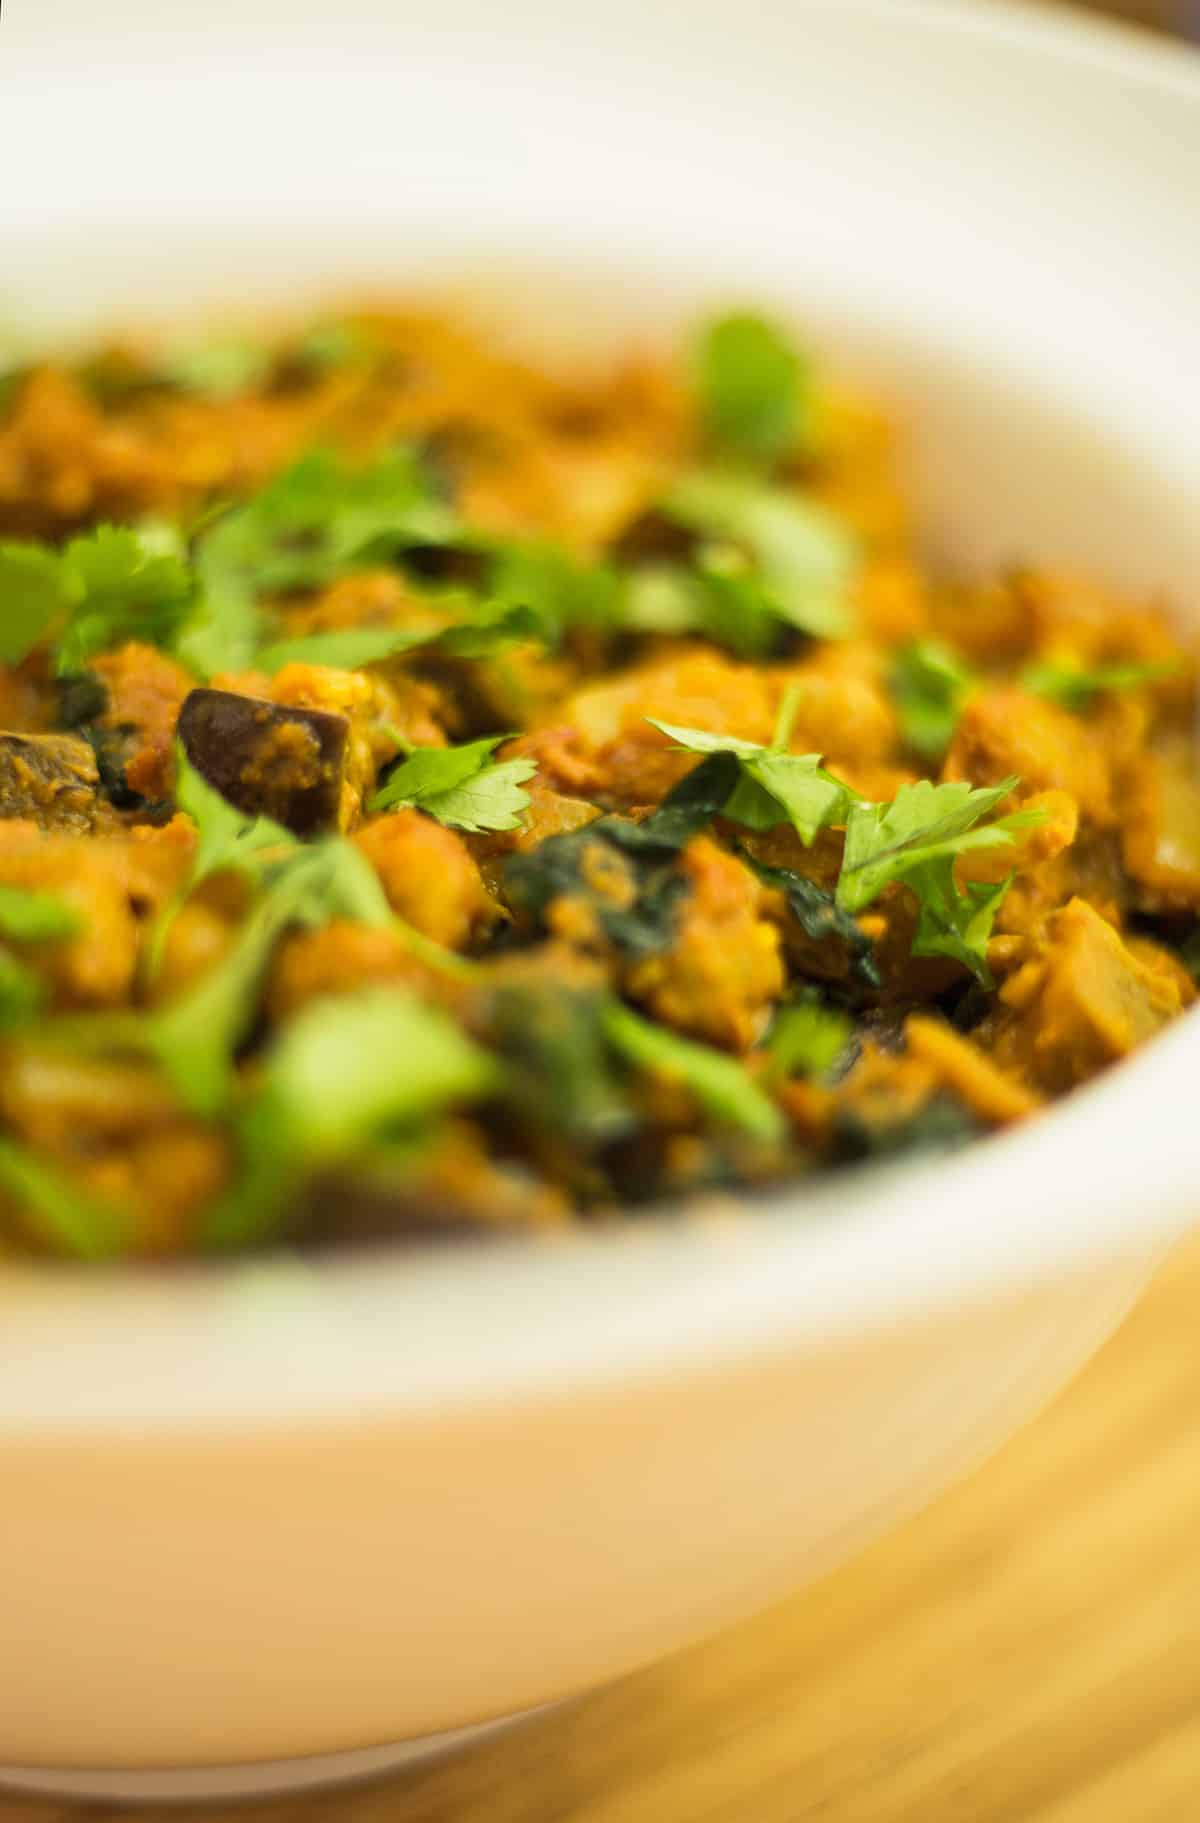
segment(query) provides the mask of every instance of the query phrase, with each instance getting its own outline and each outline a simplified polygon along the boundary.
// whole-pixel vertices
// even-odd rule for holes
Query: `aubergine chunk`
[[[286,705],[213,688],[197,688],[189,694],[180,712],[178,732],[190,762],[223,797],[250,816],[267,815],[303,838],[338,829],[350,733],[350,720],[339,713]]]
[[[99,774],[96,757],[88,742],[73,735],[0,732],[0,817],[30,820],[43,829],[72,833],[88,833],[94,826],[99,800]]]

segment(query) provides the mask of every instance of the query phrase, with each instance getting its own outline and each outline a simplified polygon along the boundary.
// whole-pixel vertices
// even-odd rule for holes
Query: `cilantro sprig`
[[[266,1057],[257,1090],[238,1120],[240,1171],[236,1184],[207,1214],[206,1240],[221,1250],[260,1242],[277,1229],[291,1198],[309,1175],[351,1160],[377,1135],[401,1136],[430,1123],[448,1107],[480,1100],[496,1085],[496,1064],[444,1012],[399,989],[371,988],[314,1002],[285,1027]]]
[[[1024,688],[1051,700],[1076,713],[1086,711],[1099,695],[1131,689],[1163,679],[1178,668],[1170,662],[1146,663],[1127,662],[1105,664],[1089,667],[1063,661],[1044,660],[1030,665],[1022,672],[1020,680]]]
[[[725,456],[767,466],[792,452],[804,440],[811,393],[811,366],[778,327],[755,314],[733,313],[713,321],[702,333],[696,355],[696,386],[701,423],[711,445]]]
[[[931,760],[940,758],[950,744],[965,703],[985,680],[952,648],[935,638],[917,641],[897,653],[891,666],[890,683],[904,738],[914,751]],[[1089,667],[1074,661],[1048,659],[1031,662],[1017,675],[1020,687],[1076,713],[1087,712],[1099,695],[1136,688],[1169,676],[1176,667],[1170,663],[1117,662]]]
[[[375,813],[407,807],[420,809],[447,825],[473,833],[508,830],[518,827],[531,800],[522,787],[537,771],[536,763],[524,757],[497,763],[491,756],[506,736],[496,735],[454,747],[414,749],[392,772],[370,801],[370,809]]]
[[[1041,820],[1038,811],[1017,812],[989,824],[983,820],[1020,782],[1014,775],[994,787],[976,788],[957,782],[935,785],[926,780],[903,786],[890,803],[871,803],[821,767],[819,754],[794,755],[785,750],[796,697],[785,698],[773,747],[646,718],[681,747],[705,755],[726,754],[736,760],[740,775],[719,813],[754,830],[766,830],[788,822],[809,846],[821,828],[844,824],[847,832],[833,907],[810,905],[808,895],[820,891],[796,875],[750,862],[766,881],[783,889],[806,930],[817,912],[821,934],[845,938],[857,967],[870,981],[873,971],[846,922],[868,907],[891,882],[903,882],[917,897],[921,912],[913,946],[914,954],[953,956],[986,981],[985,947],[1009,882],[959,887],[954,873],[958,857],[973,850],[1010,844],[1014,833]]]
[[[789,821],[806,845],[811,845],[821,828],[844,822],[856,795],[846,784],[821,767],[819,754],[792,755],[786,748],[797,698],[791,691],[782,706],[773,744],[768,746],[645,718],[683,750],[700,754],[729,753],[737,760],[740,777],[721,814],[753,830],[768,830]]]
[[[859,563],[855,543],[843,522],[820,504],[736,470],[697,469],[678,476],[659,503],[666,517],[706,542],[701,551],[701,573],[711,580],[714,574],[743,582],[743,597],[752,584],[756,613],[772,617],[777,625],[822,638],[846,637],[852,626],[850,594]]]
[[[985,953],[996,913],[1011,881],[960,887],[954,873],[959,857],[983,849],[1011,845],[1015,832],[1041,821],[1038,811],[1018,811],[988,824],[983,821],[1018,786],[1019,779],[1013,775],[988,788],[955,781],[936,785],[925,779],[903,787],[889,804],[859,802],[851,808],[837,893],[838,905],[853,914],[863,911],[894,881],[906,885],[916,896],[921,912],[913,948],[915,955],[948,955],[970,968],[986,986],[991,983]]]
[[[602,1017],[603,1029],[611,1044],[634,1066],[682,1083],[710,1117],[720,1124],[730,1125],[767,1144],[781,1141],[785,1123],[779,1109],[738,1060],[643,1019],[622,1002],[613,1000],[605,1007]]]
[[[61,552],[38,544],[0,544],[0,663],[16,664],[52,632],[56,636],[55,669],[61,677],[81,671],[94,656],[132,639],[168,644],[190,612],[195,588],[186,566],[176,555],[155,550],[151,542],[132,529],[104,525],[69,542]]]
[[[84,920],[78,911],[56,894],[42,890],[20,888],[5,884],[0,885],[0,938],[7,944],[34,946],[68,940],[83,930]],[[45,997],[43,980],[24,958],[7,947],[0,947],[0,1031],[12,1030],[28,1023],[41,1010]]]
[[[904,739],[913,750],[927,760],[939,760],[950,744],[964,703],[977,681],[971,670],[955,651],[940,640],[926,639],[902,649],[894,658],[889,679]]]
[[[7,1192],[33,1240],[55,1252],[86,1261],[96,1261],[117,1256],[128,1248],[128,1223],[122,1212],[77,1184],[43,1156],[8,1136],[0,1136],[0,1188]]]
[[[773,1024],[767,1044],[768,1058],[767,1079],[773,1083],[794,1077],[817,1078],[827,1075],[843,1056],[853,1036],[854,1022],[842,1009],[826,1004],[817,994],[809,992],[780,1010]]]

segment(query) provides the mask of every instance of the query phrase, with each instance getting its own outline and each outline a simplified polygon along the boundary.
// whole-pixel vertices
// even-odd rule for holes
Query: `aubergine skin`
[[[222,796],[249,816],[268,816],[302,838],[338,829],[350,728],[348,719],[338,713],[286,705],[205,686],[189,693],[180,711],[178,734],[190,762]]]
[[[22,818],[33,822],[46,831],[86,834],[93,829],[99,804],[100,777],[95,754],[88,742],[74,735],[0,732],[0,819]]]

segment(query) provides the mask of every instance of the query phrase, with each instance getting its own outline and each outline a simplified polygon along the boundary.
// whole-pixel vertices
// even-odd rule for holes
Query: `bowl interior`
[[[1190,386],[1200,265],[1194,188],[1183,175],[1200,168],[1200,76],[1188,57],[1121,34],[996,6],[817,0],[802,8],[711,0],[612,0],[602,9],[445,0],[434,10],[350,0],[339,8],[242,0],[235,40],[197,0],[166,9],[126,0],[98,16],[71,0],[17,7],[0,126],[0,170],[25,174],[0,192],[0,320],[59,337],[108,321],[212,316],[394,286],[456,294],[549,359],[673,333],[713,301],[755,300],[789,313],[833,357],[885,391],[910,427],[914,488],[933,551],[954,561],[1067,560],[1200,613],[1200,423]],[[1186,1086],[1200,1038],[1191,1024],[1033,1132],[986,1145],[951,1166],[840,1185],[816,1197],[722,1232],[673,1227],[541,1253],[341,1261],[335,1268],[280,1261],[163,1281],[132,1272],[102,1284],[13,1278],[0,1347],[0,1423],[218,1420],[249,1407],[287,1410],[511,1392],[555,1372],[621,1372],[629,1360],[889,1317],[1123,1243],[1140,1221],[1168,1232],[1185,1218],[1182,1184],[1200,1161]],[[49,102],[71,131],[46,138]],[[303,1340],[281,1371],[280,1334]]]

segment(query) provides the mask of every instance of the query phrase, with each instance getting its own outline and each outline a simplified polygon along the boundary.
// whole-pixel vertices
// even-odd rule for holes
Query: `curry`
[[[122,344],[0,372],[0,1228],[6,1248],[68,1257],[160,1256],[298,1242],[539,1230],[795,1183],[865,1160],[948,1146],[1030,1117],[1134,1050],[1191,1005],[1200,958],[1200,790],[1195,769],[1196,656],[1160,607],[1033,564],[976,580],[932,572],[917,544],[891,425],[877,406],[828,378],[770,322],[745,314],[714,321],[677,360],[633,356],[601,372],[543,373],[444,318],[389,308],[242,341]]]

